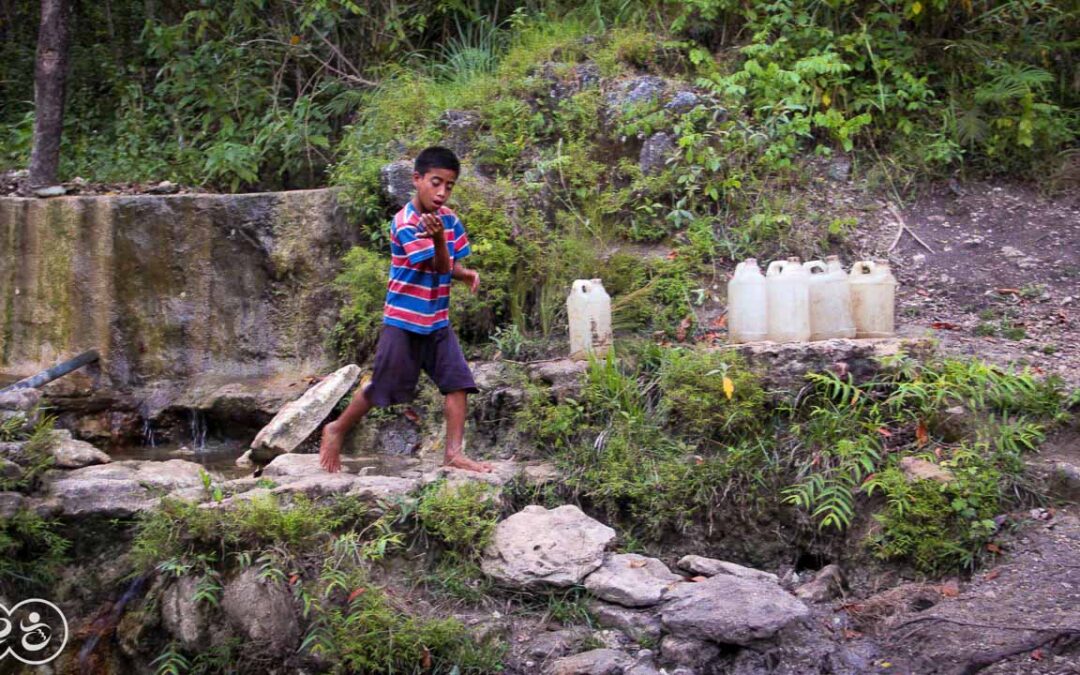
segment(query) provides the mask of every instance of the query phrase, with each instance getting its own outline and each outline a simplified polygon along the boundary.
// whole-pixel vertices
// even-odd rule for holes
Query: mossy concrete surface
[[[336,189],[255,194],[196,194],[168,196],[79,196],[48,199],[0,198],[0,378],[26,376],[92,347],[100,352],[102,384],[120,388],[159,379],[184,380],[209,371],[251,375],[275,370],[291,363],[325,362],[324,337],[336,319],[338,304],[331,287],[342,253],[357,242],[359,233],[338,203]]]

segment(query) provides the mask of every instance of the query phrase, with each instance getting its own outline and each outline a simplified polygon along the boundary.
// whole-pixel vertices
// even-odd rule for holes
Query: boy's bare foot
[[[488,463],[471,459],[461,453],[450,453],[448,452],[445,457],[444,466],[482,473],[487,473],[493,470],[492,466]]]
[[[340,457],[341,449],[345,435],[338,431],[332,422],[324,427],[321,438],[319,455],[322,468],[328,472],[333,473],[338,472],[341,466]]]

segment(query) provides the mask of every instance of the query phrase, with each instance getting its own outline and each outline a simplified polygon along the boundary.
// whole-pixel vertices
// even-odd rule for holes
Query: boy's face
[[[457,179],[457,173],[452,170],[443,168],[431,168],[424,175],[414,172],[413,181],[416,191],[417,200],[422,212],[433,212],[445,204],[449,198]]]

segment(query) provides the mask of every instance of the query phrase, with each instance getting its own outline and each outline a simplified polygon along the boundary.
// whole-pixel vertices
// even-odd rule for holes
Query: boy
[[[353,399],[341,416],[323,429],[319,462],[328,473],[340,471],[340,454],[345,435],[372,407],[382,407],[412,401],[421,369],[433,379],[445,397],[446,439],[444,465],[477,472],[491,472],[490,465],[467,458],[462,451],[467,395],[478,391],[448,318],[451,280],[465,282],[474,294],[480,285],[478,272],[465,268],[459,261],[470,254],[468,238],[460,219],[445,205],[460,173],[460,162],[451,150],[435,145],[422,151],[415,160],[413,178],[416,193],[411,201],[396,214],[391,224],[391,268],[382,329],[377,346],[371,381]]]

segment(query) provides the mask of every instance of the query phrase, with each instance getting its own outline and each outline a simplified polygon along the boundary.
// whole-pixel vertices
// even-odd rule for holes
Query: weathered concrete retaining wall
[[[270,372],[284,362],[322,362],[324,337],[336,319],[338,304],[330,285],[343,252],[356,242],[360,230],[348,222],[333,189],[239,195],[109,196],[38,199],[0,198],[0,374],[24,376],[91,347],[100,350],[103,384],[116,387],[141,384],[153,379],[182,380],[209,371],[239,375]]]

